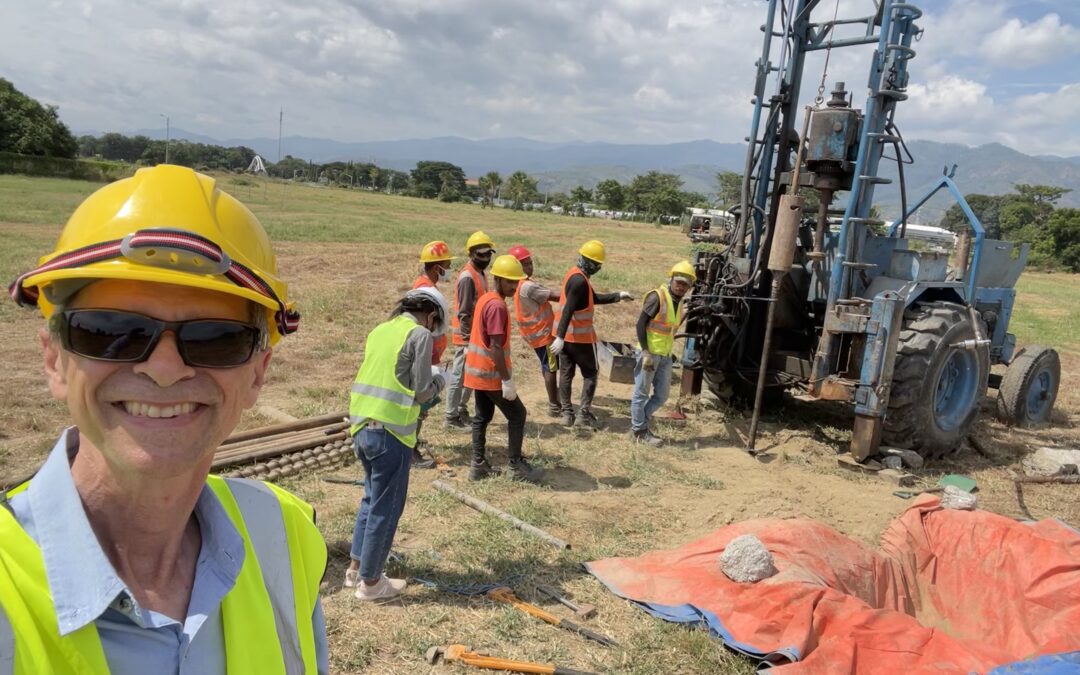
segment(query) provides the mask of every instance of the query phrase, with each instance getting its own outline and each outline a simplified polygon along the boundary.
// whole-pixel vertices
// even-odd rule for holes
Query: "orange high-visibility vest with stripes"
[[[520,296],[525,282],[523,281],[518,284],[514,297],[515,318],[522,336],[533,349],[544,347],[552,343],[555,338],[553,333],[554,321],[554,313],[549,302],[540,303],[538,310],[531,314],[526,312],[521,302]]]
[[[473,316],[470,339],[467,350],[465,364],[464,386],[474,390],[493,391],[501,391],[501,378],[496,367],[492,348],[484,345],[481,335],[481,316],[486,305],[491,302],[504,302],[498,291],[490,291],[481,296],[477,302]],[[511,371],[510,348],[510,318],[507,312],[503,338],[503,358],[508,375]]]
[[[483,274],[476,270],[470,260],[462,269],[455,284],[454,291],[452,326],[454,330],[453,341],[453,345],[463,346],[467,344],[460,332],[459,309],[457,287],[460,283],[462,276],[467,275],[470,277],[474,287],[474,296],[478,298],[488,291],[486,280]],[[474,306],[474,317],[475,315],[475,304]]]
[[[563,280],[561,301],[555,314],[554,321],[556,325],[560,324],[563,310],[567,297],[567,284],[574,275],[580,275],[584,278],[587,285],[587,304],[585,308],[575,311],[572,315],[564,338],[565,342],[593,344],[597,342],[597,337],[593,325],[594,310],[593,291],[590,280],[579,267],[575,266],[569,270]]]
[[[442,335],[434,337],[433,343],[431,365],[438,365],[448,345],[448,338],[445,333]],[[426,274],[421,274],[414,282],[412,289],[417,289],[426,287],[437,288],[436,284],[434,284]]]

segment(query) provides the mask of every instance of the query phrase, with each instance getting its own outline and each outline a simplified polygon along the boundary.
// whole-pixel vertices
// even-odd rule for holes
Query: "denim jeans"
[[[465,362],[467,346],[457,346],[454,356],[452,370],[447,379],[445,417],[451,419],[467,411],[469,400],[472,390],[464,386]]]
[[[371,429],[365,426],[353,437],[353,450],[365,469],[364,492],[357,516],[352,540],[351,558],[360,562],[359,572],[362,579],[377,579],[382,575],[406,500],[411,462],[411,449],[385,429]]]
[[[631,401],[631,426],[634,431],[641,432],[647,429],[649,422],[655,413],[667,400],[670,392],[673,361],[672,357],[656,356],[655,360],[656,366],[653,372],[643,369],[643,356],[639,354],[635,367],[635,381]]]

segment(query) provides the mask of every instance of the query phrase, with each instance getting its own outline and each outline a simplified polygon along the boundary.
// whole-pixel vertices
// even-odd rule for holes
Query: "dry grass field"
[[[314,504],[332,555],[323,590],[334,673],[466,672],[449,665],[431,669],[422,658],[431,645],[459,642],[490,653],[592,671],[639,674],[753,672],[752,662],[725,651],[704,632],[661,623],[606,591],[578,566],[587,560],[679,545],[728,523],[754,517],[812,517],[871,545],[884,526],[910,503],[893,496],[893,486],[836,469],[835,455],[845,449],[852,418],[845,409],[790,402],[766,414],[760,446],[769,448],[767,464],[738,451],[750,417],[706,399],[688,404],[688,421],[660,420],[659,431],[672,441],[660,449],[645,449],[628,442],[630,386],[601,382],[596,403],[605,428],[588,436],[561,428],[546,416],[542,386],[533,354],[518,340],[514,349],[515,376],[530,413],[524,452],[546,471],[546,486],[526,486],[499,477],[477,485],[466,482],[468,434],[444,431],[437,414],[424,430],[428,442],[453,471],[443,479],[573,543],[563,553],[431,489],[434,470],[415,470],[389,573],[433,581],[444,590],[413,583],[400,600],[376,606],[362,604],[340,587],[360,489],[305,476],[284,483]],[[415,256],[423,242],[441,238],[460,250],[471,230],[485,229],[503,250],[522,242],[536,253],[538,278],[556,285],[583,239],[600,238],[608,245],[609,263],[595,281],[600,290],[626,289],[639,296],[662,281],[670,264],[689,255],[688,242],[676,229],[533,213],[520,213],[337,189],[262,183],[224,176],[221,184],[255,210],[276,243],[282,273],[304,315],[300,332],[279,344],[261,403],[298,417],[345,410],[366,335],[416,276]],[[930,465],[921,478],[927,487],[945,473],[964,473],[978,480],[980,507],[1011,516],[1021,515],[1009,477],[1027,450],[1046,442],[1080,445],[1080,389],[1070,377],[1080,371],[1080,292],[1076,276],[1025,274],[1012,326],[1020,344],[1043,342],[1061,350],[1064,378],[1053,428],[1035,432],[1011,431],[991,420],[992,398],[975,432],[983,451],[966,446],[950,459]],[[6,403],[0,409],[0,479],[33,469],[66,423],[66,410],[49,399],[43,382],[36,338],[41,319],[11,302],[0,303],[0,355],[8,370]],[[0,272],[7,283],[50,248],[68,214],[96,184],[0,175]],[[622,648],[609,650],[480,598],[446,591],[501,581],[511,583],[522,597],[536,601],[535,585],[544,582],[600,609],[589,626],[618,640]],[[1036,517],[1058,517],[1080,525],[1076,486],[1032,486],[1025,491],[1028,507]],[[599,331],[605,339],[630,342],[637,302],[598,308]],[[489,436],[495,463],[504,461],[505,425],[497,423]],[[362,476],[357,464],[327,472],[348,479]],[[254,412],[243,421],[249,427],[269,423]],[[572,620],[570,612],[557,606],[552,611]]]

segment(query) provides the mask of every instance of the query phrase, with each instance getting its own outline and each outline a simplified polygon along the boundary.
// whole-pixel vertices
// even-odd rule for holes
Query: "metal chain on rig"
[[[815,99],[815,105],[819,108],[824,101],[824,94],[826,87],[826,81],[830,56],[833,43],[833,36],[830,36],[826,49],[826,55],[821,78]],[[829,32],[835,31],[836,27],[835,22],[838,15],[839,0],[835,1],[833,22]]]

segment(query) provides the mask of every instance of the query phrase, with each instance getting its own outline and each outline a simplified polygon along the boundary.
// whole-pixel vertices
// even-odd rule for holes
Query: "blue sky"
[[[271,3],[252,0],[145,0],[139,3],[86,0],[0,0],[0,74],[31,95],[60,107],[61,117],[74,129],[126,131],[163,126],[159,114],[168,113],[174,126],[223,139],[277,135],[278,109],[285,108],[287,134],[350,140],[379,140],[454,135],[476,138],[522,136],[540,139],[659,143],[708,138],[736,143],[747,134],[754,69],[765,6],[763,0],[546,0],[291,0]],[[973,145],[996,141],[1032,154],[1080,155],[1080,0],[916,0],[926,15],[918,22],[925,31],[911,66],[910,98],[896,117],[905,136]],[[844,79],[861,103],[868,64],[866,50],[850,49],[833,52],[828,81]],[[872,0],[839,0],[840,16],[868,13]],[[823,63],[809,59],[804,90],[812,99]],[[831,17],[834,0],[822,0],[817,16]]]

